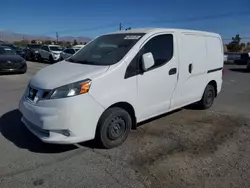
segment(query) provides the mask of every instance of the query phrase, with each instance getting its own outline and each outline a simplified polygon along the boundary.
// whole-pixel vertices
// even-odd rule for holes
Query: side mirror
[[[143,54],[142,59],[142,67],[143,71],[146,71],[153,66],[154,66],[155,63],[154,60],[153,56],[151,52]]]

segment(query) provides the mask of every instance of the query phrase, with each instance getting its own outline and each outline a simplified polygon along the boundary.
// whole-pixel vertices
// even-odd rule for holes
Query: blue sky
[[[220,33],[225,38],[229,38],[239,32],[241,36],[250,37],[250,0],[229,0],[225,2],[221,0],[176,0],[172,1],[162,0],[111,0],[74,0],[70,1],[62,0],[1,0],[0,5],[1,14],[0,19],[0,30],[8,30],[23,33],[41,35],[55,36],[56,30],[61,35],[85,36],[94,37],[103,33],[117,30],[120,22],[123,24],[124,28],[130,27],[167,27],[182,28],[206,30]]]

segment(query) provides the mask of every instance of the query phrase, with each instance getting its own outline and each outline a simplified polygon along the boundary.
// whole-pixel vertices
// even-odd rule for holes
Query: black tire
[[[54,62],[54,60],[52,56],[50,54],[49,59],[49,61],[52,65]]]
[[[118,107],[114,107],[114,108],[107,109],[102,115],[98,122],[96,134],[96,141],[103,147],[108,149],[116,147],[122,144],[127,138],[132,126],[132,120],[128,112],[123,109]]]
[[[250,58],[247,62],[247,72],[250,72]]]
[[[206,89],[205,90],[202,98],[199,102],[199,105],[201,109],[207,109],[211,107],[212,106],[216,95],[214,86],[210,85],[207,85]]]
[[[21,74],[25,74],[27,72],[27,68],[26,70],[21,73]]]
[[[25,60],[28,61],[29,60],[29,56],[27,55],[25,55]]]
[[[30,56],[30,60],[33,61],[35,60],[35,57],[33,53],[31,53]]]
[[[64,60],[61,56],[59,59],[59,61],[63,61]]]
[[[39,62],[43,62],[43,60],[40,54],[38,54],[37,57],[37,61]]]
[[[25,68],[21,73],[21,74],[25,74],[27,71],[27,65]]]

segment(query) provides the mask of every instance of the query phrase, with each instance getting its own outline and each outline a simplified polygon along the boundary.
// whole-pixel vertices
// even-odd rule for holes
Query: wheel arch
[[[215,91],[215,96],[216,98],[218,93],[216,92],[218,91],[217,88],[217,82],[215,80],[211,80],[207,85],[210,85],[214,87]]]
[[[117,102],[109,106],[106,110],[114,107],[118,107],[123,109],[127,111],[130,115],[132,119],[132,129],[136,129],[136,127],[137,121],[134,107],[129,103],[127,102]]]

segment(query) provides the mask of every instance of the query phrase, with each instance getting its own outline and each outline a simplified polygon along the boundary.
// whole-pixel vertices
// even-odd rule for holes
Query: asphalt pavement
[[[244,67],[233,65],[226,65],[222,91],[216,100],[214,106],[210,109],[203,112],[192,107],[187,107],[151,120],[139,125],[138,129],[132,131],[128,139],[122,146],[109,150],[95,148],[93,142],[89,142],[75,145],[52,145],[44,144],[29,132],[20,121],[21,116],[17,109],[19,101],[31,76],[47,65],[28,61],[28,73],[21,75],[0,75],[0,188],[58,187],[63,188],[84,187],[88,188],[97,187],[117,188],[132,187],[139,188],[150,187],[154,188],[161,187],[167,188],[178,187],[187,187],[198,188],[202,187],[221,188],[235,187],[244,188],[250,187],[250,86],[250,74],[245,71]]]

